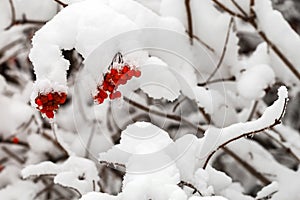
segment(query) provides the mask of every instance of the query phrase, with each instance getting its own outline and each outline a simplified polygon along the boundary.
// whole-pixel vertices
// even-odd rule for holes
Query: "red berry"
[[[108,91],[110,92],[114,92],[113,91],[115,87],[116,86],[110,85],[108,87]]]
[[[122,70],[122,74],[123,72],[124,74],[128,72],[130,70],[129,66],[125,65]]]
[[[44,95],[41,95],[40,100],[41,98],[42,103],[44,104],[48,102],[48,98]]]
[[[100,94],[98,95],[104,99],[106,99],[108,96],[106,92],[104,90],[100,89],[98,94]]]
[[[111,72],[112,77],[113,76],[118,74],[118,71],[115,69],[111,69],[110,74]]]
[[[35,102],[39,107],[40,105],[41,107],[42,103],[41,99],[37,98],[36,97]]]
[[[46,111],[46,113],[45,113],[47,117],[52,119],[54,116],[54,112],[52,111]]]
[[[19,143],[19,139],[16,137],[14,137],[13,136],[12,141],[14,144],[18,144]]]
[[[49,93],[48,92],[47,97],[49,101],[53,100],[53,97],[51,93]]]
[[[122,97],[121,96],[121,92],[120,91],[116,91],[116,92],[110,94],[109,97],[111,100],[118,98]]]
[[[114,94],[116,98],[120,98],[121,96],[121,92],[120,91],[116,91]]]
[[[104,99],[100,97],[99,97],[97,98],[96,99],[97,103],[100,104],[104,102]]]
[[[59,104],[64,104],[66,100],[67,96],[65,93],[61,93],[60,98]]]
[[[141,75],[141,71],[137,70],[134,71],[134,76],[136,77],[140,77]]]
[[[127,74],[127,75],[132,77],[133,76],[135,75],[135,71],[133,70],[129,70]]]

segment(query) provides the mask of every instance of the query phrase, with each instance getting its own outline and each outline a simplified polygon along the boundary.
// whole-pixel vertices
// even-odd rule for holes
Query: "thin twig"
[[[284,149],[285,149],[285,151],[289,154],[299,163],[300,163],[300,158],[291,150],[292,149],[286,146],[279,140],[273,136],[266,132],[265,131],[265,135],[272,139],[274,141],[280,146]]]
[[[209,82],[216,73],[221,66],[222,63],[225,57],[226,52],[227,50],[227,46],[229,41],[231,30],[232,24],[233,26],[233,20],[234,22],[233,18],[231,18],[229,23],[227,32],[224,45],[223,48],[220,59],[216,67],[212,73],[210,75],[206,81],[207,82]]]
[[[6,28],[4,29],[7,30],[11,27],[12,27],[16,20],[16,16],[15,7],[13,1],[14,0],[9,0],[10,7],[11,11],[11,19],[12,17],[10,25]]]
[[[54,139],[46,133],[44,131],[41,135],[46,139],[53,143],[53,144],[61,150],[64,154],[68,156],[69,155],[67,151],[58,141],[59,140]]]
[[[14,159],[21,164],[24,164],[25,162],[26,161],[18,156],[18,155],[11,151],[7,148],[3,146],[2,149],[4,152],[12,158]]]
[[[247,121],[250,121],[252,118],[256,110],[258,104],[258,100],[256,100],[253,105],[250,113],[247,119]]]
[[[52,131],[53,133],[53,135],[56,141],[58,141],[57,137],[55,124],[54,120],[50,122]]]
[[[193,45],[193,25],[192,16],[190,4],[190,0],[185,0],[185,6],[187,15],[188,27],[188,32],[190,40],[190,44]]]
[[[205,131],[206,130],[198,125],[199,126],[197,126],[192,123],[188,120],[180,116],[173,114],[169,114],[163,113],[159,111],[155,110],[151,110],[150,108],[136,102],[124,96],[123,98],[125,102],[129,103],[129,104],[134,106],[149,113],[162,117],[163,117],[179,122],[181,122],[191,127],[192,127],[198,131],[200,131],[203,135]]]
[[[218,146],[215,150],[210,153],[205,162],[203,166],[204,170],[205,169],[209,161],[214,154],[220,149],[224,147],[230,143],[239,139],[245,137],[259,133],[271,128],[281,123],[282,118],[284,114],[287,104],[288,99],[285,99],[284,105],[281,113],[279,117],[275,120],[273,124],[270,125],[254,131],[249,132],[239,135],[238,136],[231,139]]]
[[[67,7],[69,5],[67,4],[66,4],[59,0],[54,0],[54,1],[63,7]]]
[[[198,37],[199,36],[193,35],[192,37],[197,41],[207,48],[207,49],[213,53],[216,51],[210,46]],[[188,32],[188,31],[186,32],[190,35]]]
[[[25,142],[22,141],[18,141],[18,143],[13,142],[11,139],[2,140],[1,136],[0,139],[0,143],[14,145],[23,146],[21,147],[29,148],[29,144]]]
[[[9,160],[8,157],[3,157],[5,158],[0,159],[0,166],[7,162]]]
[[[232,151],[226,147],[224,146],[222,149],[229,155],[232,157],[239,163],[249,172],[259,180],[265,185],[267,185],[271,183],[272,182],[260,173],[253,167],[248,163],[240,158],[239,156]]]
[[[183,188],[183,186],[189,187],[190,188],[194,190],[193,194],[194,193],[196,193],[196,192],[201,196],[203,196],[199,190],[192,184],[184,181],[180,181],[177,185],[182,188]]]
[[[118,163],[114,163],[106,161],[99,161],[100,164],[105,165],[108,167],[110,167],[114,169],[119,169],[116,167],[120,167],[124,169],[124,172],[126,168],[125,164]]]
[[[13,47],[19,44],[24,42],[24,39],[22,38],[18,38],[20,39],[17,39],[6,45],[0,49],[0,55],[4,54],[5,51],[7,51]]]
[[[89,137],[88,140],[86,148],[85,158],[88,158],[89,156],[89,151],[93,138],[95,134],[96,122],[94,122],[92,126],[91,132]]]
[[[239,18],[243,20],[244,21],[248,21],[248,19],[242,15],[241,15],[237,13],[236,13],[228,8],[223,4],[217,0],[212,0],[213,2],[223,10],[228,13],[232,16],[238,17]]]
[[[242,8],[235,0],[231,0],[231,1],[235,6],[242,14],[243,15],[246,17],[247,17],[247,14]]]
[[[35,195],[34,199],[36,199],[41,195],[46,192],[47,192],[53,188],[54,184],[55,183],[52,183],[48,185],[41,190]]]
[[[9,30],[11,28],[16,25],[25,24],[43,25],[47,22],[45,21],[35,20],[27,19],[25,14],[23,14],[22,17],[22,19],[18,20],[14,18],[13,18],[11,23],[7,28],[6,26],[5,30]]]
[[[229,82],[234,81],[237,79],[233,76],[228,78],[223,78],[211,80],[208,82],[198,83],[197,86],[203,87],[210,84],[222,82]]]

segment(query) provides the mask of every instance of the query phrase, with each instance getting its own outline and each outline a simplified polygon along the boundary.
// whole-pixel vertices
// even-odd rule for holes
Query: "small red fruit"
[[[54,112],[52,111],[46,111],[46,113],[45,113],[47,117],[52,119],[54,116]]]
[[[109,97],[111,100],[118,98],[122,97],[121,96],[121,92],[120,91],[116,91],[116,92],[110,94]]]
[[[51,93],[49,93],[48,92],[47,97],[49,101],[53,100],[53,97]]]
[[[104,99],[106,99],[108,96],[106,92],[104,90],[100,89],[98,95]]]
[[[129,70],[127,74],[132,77],[133,76],[135,75],[135,71],[133,70]]]
[[[41,100],[42,99],[36,98],[35,103],[39,106],[41,106],[43,104]]]
[[[141,71],[137,70],[134,71],[134,76],[136,77],[140,77],[141,75]]]
[[[13,136],[12,141],[14,144],[18,144],[19,143],[19,139],[16,137],[14,137]]]
[[[128,72],[130,70],[129,66],[125,65],[122,70],[122,74],[123,72],[124,74]]]

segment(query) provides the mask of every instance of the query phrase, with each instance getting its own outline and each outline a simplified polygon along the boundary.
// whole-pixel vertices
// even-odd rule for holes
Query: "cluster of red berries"
[[[137,78],[141,76],[141,71],[137,69],[133,66],[134,67],[130,67],[128,64],[126,64],[122,65],[118,69],[114,68],[110,69],[107,73],[104,74],[104,78],[102,84],[99,84],[97,88],[97,93],[94,97],[94,100],[99,104],[103,103],[105,99],[109,97],[111,100],[122,97],[121,96],[121,92],[117,90],[119,85],[124,85],[130,80],[134,77],[138,77]]]
[[[54,111],[56,111],[59,107],[61,104],[65,103],[67,97],[66,93],[52,92],[51,93],[45,94],[40,94],[36,97],[35,102],[38,105],[37,108],[40,112],[44,114],[49,118],[53,118],[54,116]]]

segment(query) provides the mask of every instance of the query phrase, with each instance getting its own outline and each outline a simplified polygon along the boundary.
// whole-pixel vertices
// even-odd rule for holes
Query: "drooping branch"
[[[244,137],[248,137],[248,136],[263,132],[264,131],[274,127],[275,126],[281,123],[281,121],[284,115],[285,110],[287,105],[288,100],[286,97],[284,100],[284,104],[280,116],[276,119],[274,121],[271,125],[268,125],[260,129],[253,131],[251,131],[246,133],[240,134],[237,136],[226,141],[218,146],[215,150],[210,153],[205,161],[204,165],[203,166],[204,170],[207,166],[209,161],[216,152],[220,149],[224,147],[230,143],[235,141],[239,139]]]

